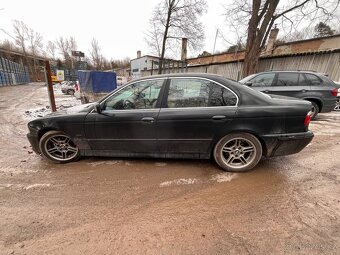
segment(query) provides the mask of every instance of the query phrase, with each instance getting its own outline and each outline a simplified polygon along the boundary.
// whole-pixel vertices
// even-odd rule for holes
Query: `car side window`
[[[299,86],[309,86],[308,80],[305,78],[304,74],[299,74]]]
[[[273,82],[275,75],[275,73],[264,73],[266,74],[262,74],[258,75],[249,81],[253,84],[250,85],[253,87],[258,87],[271,86]]]
[[[202,107],[227,106],[235,106],[237,102],[237,97],[229,90],[221,86],[210,81],[203,80],[197,79],[172,79],[170,83],[167,104],[168,108]]]
[[[164,81],[162,78],[157,80],[142,81],[130,85],[120,90],[114,94],[106,100],[103,107],[103,111],[108,110],[117,110],[140,109],[150,109],[155,108],[159,95],[161,89]]]
[[[284,72],[282,73],[278,73],[278,77],[277,79],[276,86],[298,86],[299,73],[288,73]]]
[[[305,74],[308,80],[310,85],[313,86],[323,85],[322,84],[322,80],[318,77],[316,75],[310,74]]]

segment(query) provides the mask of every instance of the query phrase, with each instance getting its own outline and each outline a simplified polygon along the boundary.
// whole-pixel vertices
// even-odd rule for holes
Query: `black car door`
[[[173,77],[168,81],[163,100],[162,107],[159,114],[157,123],[159,147],[160,152],[170,157],[173,155],[180,157],[180,155],[196,154],[194,157],[200,156],[205,157],[209,154],[214,137],[218,136],[221,131],[227,128],[227,123],[232,119],[236,112],[238,99],[235,93],[224,87],[209,80],[198,78],[193,78]]]
[[[164,83],[165,79],[151,79],[137,82],[129,85],[116,92],[101,103],[102,112],[100,114],[95,112],[88,114],[85,121],[85,132],[92,150],[98,151],[102,154],[113,155],[122,155],[139,154],[148,155],[158,151],[157,144],[157,135],[156,122],[160,109],[159,107],[162,87]]]

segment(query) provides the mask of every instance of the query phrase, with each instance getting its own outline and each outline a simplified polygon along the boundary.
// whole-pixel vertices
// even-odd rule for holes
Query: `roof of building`
[[[159,59],[159,57],[151,55],[143,55],[143,56],[132,59],[131,58],[130,63],[131,61],[139,59],[144,58],[146,57]]]
[[[24,53],[16,50],[11,50],[5,49],[0,47],[0,52],[3,52],[8,54],[21,56],[23,57],[25,56]],[[31,54],[27,54],[28,57],[31,58],[41,60],[46,60],[46,58],[39,56],[35,56]]]
[[[273,49],[269,51],[265,51],[265,50],[261,52],[261,58],[271,58],[285,56],[290,56],[310,54],[321,54],[340,51],[340,34],[329,36],[309,39],[290,42],[278,44]],[[221,53],[207,56],[192,58],[187,59],[188,65],[196,65],[218,64],[232,62],[243,61],[245,57],[245,52],[243,49],[242,51],[227,53]]]

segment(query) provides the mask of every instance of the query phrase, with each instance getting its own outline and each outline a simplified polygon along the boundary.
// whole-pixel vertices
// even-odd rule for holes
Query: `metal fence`
[[[21,84],[29,83],[30,81],[29,71],[27,67],[17,63],[4,58],[0,57],[0,86],[14,85]]]
[[[340,81],[340,52],[327,52],[329,53],[289,56],[285,56],[266,58],[261,58],[259,61],[259,72],[274,70],[308,70],[327,74],[329,78],[335,81]],[[218,74],[230,79],[238,80],[242,78],[243,61],[237,61],[239,62],[234,62],[214,64],[207,65],[191,66],[190,65],[185,68],[184,72],[202,73],[209,73]],[[174,73],[181,72],[181,70],[171,68],[162,72],[166,73]],[[152,75],[150,70],[142,71],[142,76]]]

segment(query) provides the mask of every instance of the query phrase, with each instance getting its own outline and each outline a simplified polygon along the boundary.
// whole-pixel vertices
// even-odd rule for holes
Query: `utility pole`
[[[51,73],[50,65],[48,60],[46,60],[45,63],[45,77],[47,84],[48,94],[51,108],[52,112],[54,112],[56,111],[56,107],[54,94],[52,82]]]

